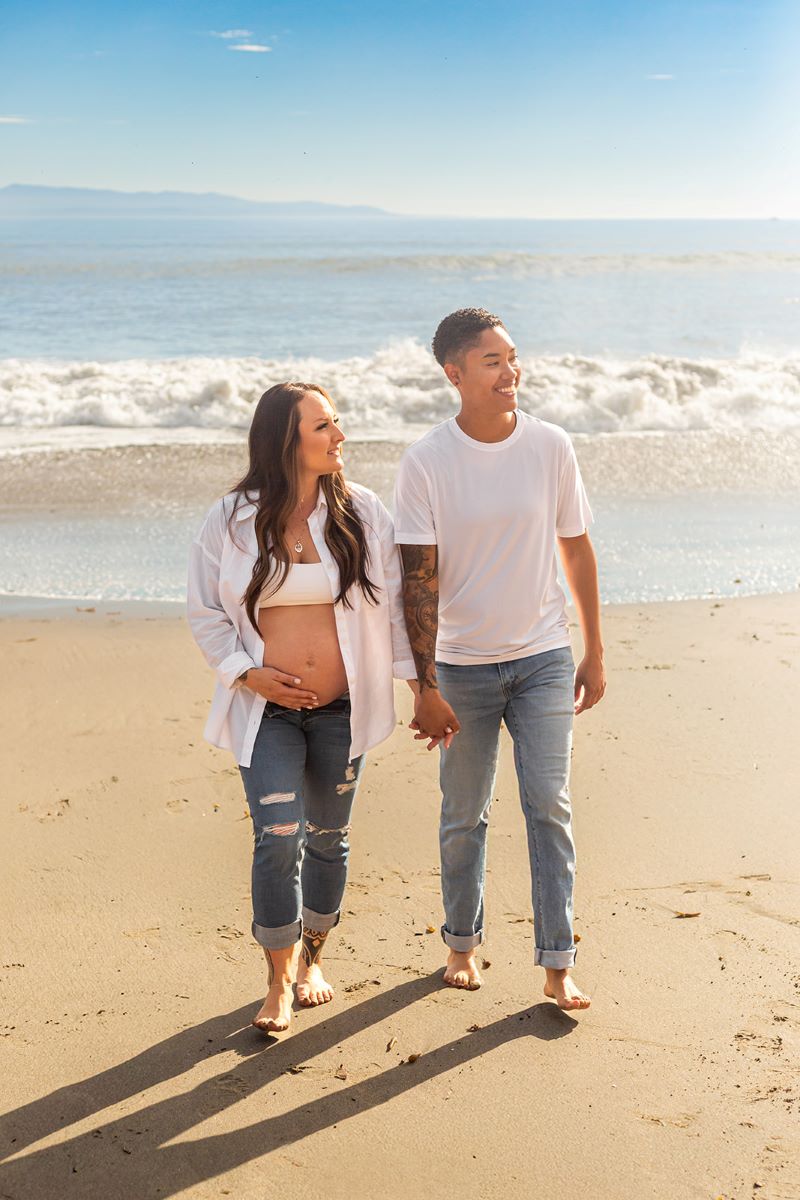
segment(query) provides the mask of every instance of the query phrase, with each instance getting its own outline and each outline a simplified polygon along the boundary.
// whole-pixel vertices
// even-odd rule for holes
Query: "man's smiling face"
[[[463,402],[487,415],[493,415],[517,410],[517,392],[521,373],[515,346],[506,330],[501,326],[485,329],[476,343],[459,354],[458,361],[446,364],[445,370],[449,380],[458,388]]]

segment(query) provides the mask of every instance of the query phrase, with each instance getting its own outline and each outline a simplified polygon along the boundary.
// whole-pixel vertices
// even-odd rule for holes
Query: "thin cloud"
[[[248,38],[254,35],[252,31],[240,29],[235,30],[217,31],[210,31],[210,36],[225,39],[235,39]]]
[[[26,117],[9,115],[10,116],[0,116],[0,125],[23,125],[32,123],[31,119]]]
[[[649,74],[644,77],[648,80],[663,81],[667,81],[674,80],[675,76],[672,74]]]
[[[233,45],[228,47],[229,50],[243,52],[264,53],[271,52],[272,47],[256,44],[240,44],[238,45]]]

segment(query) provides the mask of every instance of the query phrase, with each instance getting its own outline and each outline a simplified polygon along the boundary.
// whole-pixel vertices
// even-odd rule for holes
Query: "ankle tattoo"
[[[301,954],[306,966],[310,967],[320,961],[325,942],[328,936],[329,930],[320,931],[304,928],[302,937]]]

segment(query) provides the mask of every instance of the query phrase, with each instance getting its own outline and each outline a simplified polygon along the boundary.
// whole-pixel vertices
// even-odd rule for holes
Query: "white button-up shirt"
[[[204,656],[217,675],[217,684],[204,734],[213,745],[231,750],[241,766],[249,766],[266,699],[236,681],[246,670],[271,665],[269,651],[248,617],[242,599],[250,581],[258,552],[254,523],[256,503],[241,504],[232,523],[233,493],[214,503],[191,549],[187,603],[189,626]],[[348,486],[363,524],[369,553],[368,575],[379,591],[377,604],[371,604],[356,584],[350,591],[351,608],[335,603],[334,616],[351,699],[351,759],[359,756],[389,736],[396,724],[392,678],[417,678],[403,615],[400,561],[389,514],[375,493],[351,482]],[[339,593],[339,570],[324,537],[328,505],[321,490],[318,502],[308,519],[309,530],[335,596]]]

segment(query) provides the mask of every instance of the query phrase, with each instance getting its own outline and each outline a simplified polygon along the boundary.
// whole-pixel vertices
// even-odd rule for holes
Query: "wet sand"
[[[108,515],[149,512],[165,514],[184,512],[202,514],[216,497],[231,489],[247,468],[247,448],[244,440],[237,443],[108,446],[104,448],[30,451],[3,456],[0,477],[0,516],[33,513],[97,512],[99,496]],[[752,431],[746,434],[697,431],[676,436],[658,433],[575,436],[573,440],[589,495],[644,498],[668,495],[742,493],[752,495],[777,495],[800,492],[800,432],[789,430],[782,434]],[[348,440],[344,447],[346,476],[374,489],[388,502],[404,442]]]
[[[350,886],[327,960],[338,994],[330,1007],[296,1013],[290,1035],[266,1042],[247,1025],[263,994],[263,965],[249,934],[249,826],[235,764],[200,739],[212,681],[177,610],[170,616],[115,605],[73,606],[68,620],[51,609],[0,619],[3,663],[2,815],[5,836],[2,1067],[2,1194],[17,1200],[281,1196],[311,1189],[334,1200],[431,1194],[504,1199],[571,1193],[602,1200],[786,1199],[800,1195],[800,1095],[796,1067],[800,1041],[800,822],[797,720],[800,600],[791,595],[606,609],[610,686],[605,702],[577,722],[573,793],[579,857],[575,926],[581,937],[576,977],[594,996],[591,1011],[572,1019],[541,997],[542,972],[534,969],[527,858],[508,741],[504,739],[490,833],[484,988],[468,995],[441,987],[436,763],[402,727],[370,757],[357,806]],[[408,695],[397,689],[403,720],[409,719]]]

